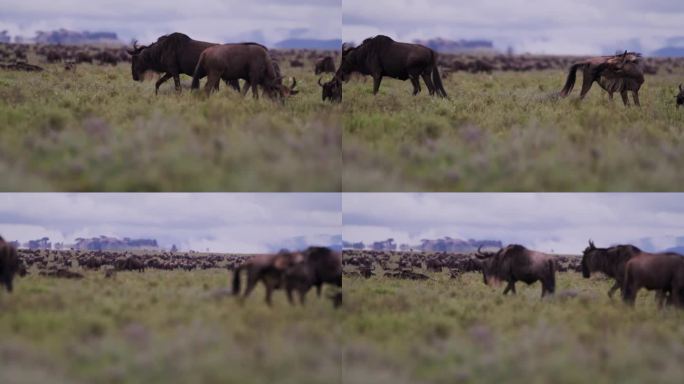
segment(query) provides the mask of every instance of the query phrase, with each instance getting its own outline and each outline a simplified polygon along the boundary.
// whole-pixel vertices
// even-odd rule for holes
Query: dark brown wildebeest
[[[383,77],[386,76],[401,80],[410,79],[413,86],[413,96],[421,91],[419,77],[422,77],[431,95],[437,95],[443,97],[448,97],[444,89],[437,65],[437,55],[433,50],[422,45],[396,42],[387,36],[379,35],[366,39],[359,47],[344,48],[342,54],[342,62],[335,76],[343,81],[347,82],[354,71],[366,75],[371,75],[374,81],[373,93],[377,94]]]
[[[322,90],[322,100],[324,101],[329,100],[334,103],[340,103],[342,100],[342,83],[337,77],[333,77],[330,81],[325,83],[321,83],[321,78],[319,78],[318,83]]]
[[[298,252],[282,251],[274,255],[260,255],[254,256],[244,262],[234,270],[233,279],[233,295],[239,295],[241,290],[240,273],[242,270],[246,270],[247,276],[247,285],[242,297],[242,300],[246,299],[258,283],[261,280],[266,288],[266,303],[270,306],[272,303],[272,296],[273,290],[283,288],[283,276],[286,270],[296,264],[304,261],[304,256]]]
[[[618,245],[607,248],[596,248],[593,241],[589,240],[589,246],[584,250],[581,264],[583,278],[590,278],[592,272],[601,272],[615,280],[614,284],[610,289],[608,294],[611,299],[615,291],[622,288],[624,281],[624,272],[627,261],[642,251],[640,249],[631,245]]]
[[[684,87],[681,83],[679,86],[679,93],[676,97],[676,103],[678,109],[680,106],[684,105]]]
[[[638,291],[642,288],[649,290],[654,290],[665,293],[669,292],[670,296],[667,302],[684,309],[684,256],[672,252],[655,254],[651,253],[641,252],[632,257],[625,265],[625,275],[622,290],[624,302],[630,305],[634,305]]]
[[[125,257],[116,261],[116,269],[122,271],[126,270],[133,271],[144,272],[145,268],[144,264],[140,258],[136,256],[130,255],[132,256]]]
[[[131,56],[131,65],[133,81],[143,81],[145,71],[152,71],[165,74],[155,83],[155,94],[157,94],[160,86],[166,81],[173,77],[176,91],[181,92],[180,74],[193,76],[201,53],[207,48],[218,44],[194,40],[184,34],[176,32],[161,37],[154,43],[148,46],[138,46],[134,42],[133,49],[127,51]],[[239,85],[237,81],[232,81],[228,84],[234,89],[239,91]],[[201,78],[206,75],[201,72],[197,74]]]
[[[315,66],[315,74],[318,75],[322,73],[335,73],[335,69],[336,71],[334,60],[332,56],[326,56],[316,61]]]
[[[625,51],[622,55],[607,56],[595,57],[575,63],[571,66],[564,86],[560,93],[560,97],[567,97],[572,90],[576,81],[576,73],[579,68],[583,71],[583,84],[579,99],[583,99],[591,88],[595,81],[608,93],[611,101],[615,92],[620,92],[625,106],[629,105],[628,92],[632,91],[634,102],[638,107],[640,105],[638,93],[641,86],[644,82],[644,78],[643,71],[640,65],[641,54],[632,52]]]
[[[488,285],[501,281],[508,282],[504,291],[504,295],[511,291],[515,294],[515,281],[522,281],[529,285],[539,280],[542,285],[542,297],[555,292],[555,279],[556,265],[554,257],[540,252],[527,249],[521,245],[513,244],[500,249],[498,252],[482,252],[480,247],[475,255],[478,259],[482,260],[482,269],[484,282]]]
[[[192,89],[199,89],[199,79],[205,74],[207,75],[207,82],[204,89],[207,95],[218,86],[219,80],[232,81],[243,79],[252,87],[253,98],[258,99],[258,85],[270,99],[282,100],[287,96],[295,93],[296,79],[293,79],[293,84],[290,88],[282,85],[282,80],[277,73],[267,48],[259,44],[253,43],[242,43],[240,44],[226,44],[209,47],[201,53],[194,72],[192,84]],[[245,86],[243,90],[243,96],[250,87]]]
[[[0,282],[4,285],[8,292],[12,292],[13,288],[13,280],[14,276],[20,269],[20,261],[17,255],[16,248],[2,238],[0,236]]]
[[[329,284],[342,288],[342,266],[340,253],[336,252],[326,247],[310,247],[302,252],[303,260],[287,269],[284,273],[284,280],[287,296],[290,303],[294,303],[292,292],[297,291],[300,299],[300,303],[304,304],[306,294],[314,285],[316,288],[317,296],[320,297],[323,284]],[[335,306],[340,306],[342,297],[341,292],[334,295],[333,300]]]

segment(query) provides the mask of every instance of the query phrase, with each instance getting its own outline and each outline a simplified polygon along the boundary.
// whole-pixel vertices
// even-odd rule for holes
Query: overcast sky
[[[8,193],[0,195],[0,234],[7,240],[18,240],[22,242],[47,236],[54,242],[72,242],[79,237],[87,238],[103,235],[124,238],[155,238],[169,249],[173,243],[184,249],[205,250],[242,253],[265,252],[278,249],[295,237],[305,236],[310,244],[328,245],[329,237],[340,235],[341,215],[341,202],[339,194],[231,194],[68,194],[52,193],[46,194]]]
[[[402,41],[438,37],[457,39],[492,39],[497,47],[504,50],[510,45],[517,52],[568,54],[590,54],[613,53],[617,50],[632,49],[648,53],[665,45],[684,46],[684,1],[679,0],[435,0],[343,0],[343,40],[359,43],[365,38],[379,34],[385,34]]]
[[[195,0],[191,1],[173,0],[118,0],[114,1],[88,0],[0,0],[0,30],[7,29],[12,36],[20,35],[32,38],[37,30],[50,30],[65,28],[74,30],[105,31],[115,32],[126,41],[136,38],[145,43],[153,41],[161,35],[176,31],[185,33],[196,39],[217,42],[256,41],[271,45],[276,42],[289,38],[339,39],[341,32],[341,0]]]
[[[485,194],[352,194],[344,193],[343,198],[343,237],[345,241],[360,241],[369,242],[394,238],[397,243],[418,244],[422,238],[434,239],[444,237],[500,240],[504,243],[519,243],[539,251],[578,254],[587,246],[588,239],[593,239],[597,246],[607,246],[618,243],[633,243],[646,248],[644,242],[637,242],[644,238],[652,238],[654,247],[661,250],[671,247],[678,241],[684,246],[684,194],[578,194]]]

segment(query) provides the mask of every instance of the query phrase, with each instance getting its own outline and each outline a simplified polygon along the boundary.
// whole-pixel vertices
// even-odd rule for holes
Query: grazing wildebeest
[[[640,106],[638,93],[641,86],[644,82],[644,78],[643,71],[640,65],[641,54],[632,52],[625,52],[621,55],[595,57],[575,63],[571,66],[564,86],[560,93],[561,98],[569,95],[573,88],[576,81],[576,73],[579,68],[583,71],[583,84],[579,99],[583,99],[596,81],[608,93],[611,101],[615,92],[620,92],[625,106],[629,105],[628,92],[632,92],[635,105]]]
[[[17,252],[14,246],[7,242],[0,236],[0,282],[4,285],[8,292],[12,292],[13,288],[13,280],[14,276],[20,269],[20,261],[17,255]]]
[[[670,292],[670,298],[667,302],[684,309],[684,256],[672,252],[655,254],[651,253],[641,252],[632,257],[625,265],[625,275],[622,290],[624,302],[633,306],[639,289],[644,288],[661,292]]]
[[[330,100],[330,102],[339,103],[342,101],[342,83],[337,77],[333,77],[330,81],[325,83],[321,83],[321,77],[318,81],[318,85],[322,88],[322,101]]]
[[[373,93],[377,95],[383,75],[400,80],[410,79],[413,86],[413,96],[421,91],[419,77],[422,77],[431,95],[437,94],[442,97],[448,97],[444,89],[437,65],[437,55],[433,50],[422,45],[396,42],[387,36],[380,35],[365,40],[359,47],[344,48],[342,54],[342,62],[335,76],[346,83],[353,71],[372,76],[374,82]]]
[[[293,304],[292,292],[297,291],[300,299],[300,303],[304,304],[306,294],[312,286],[316,286],[317,296],[320,297],[323,284],[330,284],[341,288],[342,284],[342,266],[340,253],[336,252],[326,247],[310,247],[302,253],[304,259],[287,269],[284,274],[285,288],[289,302]],[[335,306],[341,305],[341,293],[335,295],[333,299]]]
[[[272,303],[272,291],[283,287],[283,275],[287,269],[295,265],[304,261],[304,256],[298,252],[282,251],[274,255],[260,255],[254,256],[244,262],[234,270],[233,281],[233,295],[239,295],[241,290],[240,277],[240,272],[246,269],[247,277],[247,285],[242,298],[243,300],[247,298],[259,281],[263,282],[266,288],[266,303],[270,306]]]
[[[684,85],[680,84],[679,87],[679,93],[676,97],[676,102],[677,108],[678,108],[683,105],[684,105]]]
[[[296,79],[293,79],[293,84],[290,88],[282,85],[282,80],[277,73],[267,48],[259,44],[253,43],[242,43],[240,44],[226,44],[209,47],[201,53],[194,72],[192,84],[192,89],[199,89],[199,79],[206,73],[208,79],[204,89],[207,95],[216,88],[220,80],[233,81],[244,79],[252,88],[253,97],[258,100],[258,86],[261,86],[268,98],[282,100],[287,96],[295,93]],[[245,86],[243,90],[243,96],[249,87]]]
[[[515,281],[522,281],[529,285],[539,280],[542,285],[542,297],[555,292],[555,281],[556,263],[552,256],[540,252],[527,249],[521,245],[513,244],[500,249],[498,252],[482,252],[480,247],[475,255],[477,258],[482,260],[482,269],[484,282],[488,285],[500,281],[506,281],[507,285],[504,291],[504,295],[511,291],[515,294]]]
[[[121,271],[125,270],[132,271],[144,272],[145,268],[144,264],[140,258],[132,255],[127,257],[117,260],[116,264],[116,268]]]
[[[161,37],[154,43],[148,46],[137,46],[134,41],[133,49],[127,51],[131,56],[131,66],[133,81],[143,81],[145,71],[152,71],[165,74],[155,83],[155,94],[157,94],[160,86],[166,81],[173,77],[176,91],[181,92],[180,74],[193,76],[201,54],[205,49],[218,44],[194,40],[184,34],[176,32]],[[239,84],[237,80],[227,83],[234,89],[239,91]],[[201,72],[197,74],[201,78],[206,75]]]
[[[316,61],[315,66],[315,74],[318,75],[322,73],[335,73],[335,65],[334,60],[332,56],[326,56]]]

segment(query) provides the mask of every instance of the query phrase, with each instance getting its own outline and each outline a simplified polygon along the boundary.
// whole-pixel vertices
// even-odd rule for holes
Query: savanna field
[[[619,93],[611,104],[605,92],[595,83],[584,102],[578,100],[581,83],[581,74],[572,94],[564,100],[555,96],[564,84],[567,72],[563,70],[479,73],[454,72],[443,81],[450,100],[429,97],[423,81],[421,94],[413,98],[410,83],[384,77],[377,97],[372,95],[372,78],[352,80],[344,86],[343,149],[343,190],[349,191],[677,191],[684,182],[684,110],[675,108],[677,85],[684,82],[684,72],[677,67],[672,73],[660,70],[657,75],[648,75],[640,93],[642,107],[624,109]]]
[[[564,272],[557,275],[557,294],[541,301],[539,283],[529,286],[519,282],[517,296],[502,296],[503,287],[484,286],[481,274],[470,272],[452,280],[448,273],[422,272],[430,278],[422,281],[387,278],[379,274],[370,278],[344,276],[344,383],[353,383],[608,383],[680,383],[684,374],[684,312],[674,309],[658,310],[652,292],[640,292],[635,310],[624,306],[617,297],[611,301],[606,294],[613,282],[599,277],[585,279],[577,272]]]
[[[162,85],[157,97],[154,93],[155,76],[142,83],[132,81],[130,63],[121,63],[115,67],[86,64],[78,64],[75,70],[66,71],[63,64],[46,64],[42,58],[29,54],[29,62],[46,68],[43,72],[25,72],[0,70],[0,172],[3,176],[1,190],[73,191],[339,191],[341,187],[341,107],[322,102],[312,62],[302,67],[290,68],[288,59],[280,62],[285,84],[290,85],[292,75],[297,78],[299,94],[288,99],[283,106],[263,98],[255,102],[250,94],[245,99],[222,83],[220,92],[207,99],[190,91],[190,77],[181,74],[182,94],[175,94],[172,79]]]
[[[341,375],[342,336],[339,310],[334,309],[328,299],[319,299],[311,292],[306,306],[289,306],[282,290],[275,293],[273,308],[264,305],[264,290],[260,285],[242,306],[228,292],[229,272],[224,269],[187,271],[118,272],[114,278],[105,278],[102,272],[82,272],[85,278],[75,280],[47,277],[32,273],[15,281],[15,291],[10,296],[3,290],[0,295],[0,382],[5,383],[248,383],[339,383]]]

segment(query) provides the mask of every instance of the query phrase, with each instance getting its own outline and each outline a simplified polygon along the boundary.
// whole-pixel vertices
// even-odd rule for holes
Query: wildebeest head
[[[144,46],[137,46],[137,42],[135,40],[133,43],[133,49],[126,50],[131,56],[131,63],[132,77],[134,81],[142,81],[144,77],[144,73],[148,68],[146,61],[142,55],[142,51],[148,47]]]
[[[592,268],[589,266],[593,266],[596,254],[600,249],[596,248],[592,240],[589,240],[589,246],[584,250],[582,260],[581,262],[582,274],[584,278],[590,278]]]
[[[297,82],[295,77],[292,78],[292,82],[290,86],[284,85],[280,76],[271,82],[266,84],[264,88],[266,95],[273,100],[277,100],[283,102],[287,97],[296,95],[300,92],[296,88]]]
[[[684,85],[680,84],[679,87],[679,93],[676,97],[676,102],[677,108],[678,108],[683,105],[684,105]]]
[[[329,99],[331,103],[332,102],[336,102],[338,103],[342,101],[342,83],[340,79],[334,76],[330,81],[325,83],[321,83],[321,77],[318,81],[318,85],[322,88],[322,100],[325,101]]]
[[[20,269],[20,262],[15,248],[11,244],[7,243],[0,236],[0,284],[3,284],[6,288],[8,292],[12,292],[13,288],[13,283],[12,283],[14,276]]]
[[[482,246],[480,246],[475,254],[476,257],[479,261],[479,265],[481,268],[483,276],[483,282],[487,285],[495,285],[501,283],[497,276],[493,273],[492,268],[495,256],[501,251],[497,252],[486,252],[482,251]]]

